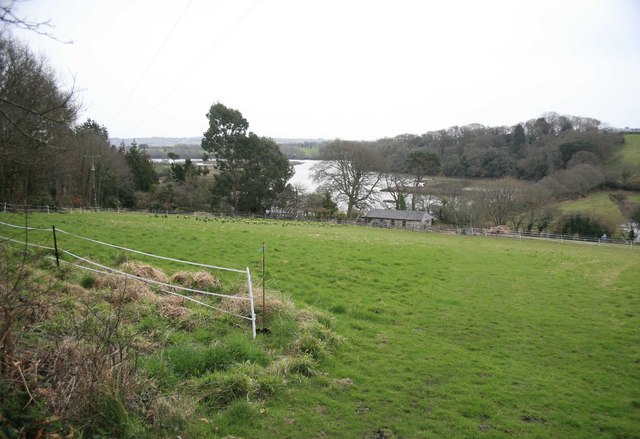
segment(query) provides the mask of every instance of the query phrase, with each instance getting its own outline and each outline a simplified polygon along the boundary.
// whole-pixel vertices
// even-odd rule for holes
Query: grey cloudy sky
[[[256,134],[273,137],[372,139],[406,133],[416,134],[463,124],[512,125],[549,111],[596,118],[615,127],[640,127],[640,0],[433,1],[379,0],[33,0],[18,4],[18,12],[32,19],[52,19],[53,32],[59,40],[73,40],[72,45],[24,32],[15,32],[37,52],[46,55],[66,85],[74,78],[84,106],[83,119],[90,117],[107,126],[112,137],[199,136],[207,129],[206,111],[217,101],[241,111]]]

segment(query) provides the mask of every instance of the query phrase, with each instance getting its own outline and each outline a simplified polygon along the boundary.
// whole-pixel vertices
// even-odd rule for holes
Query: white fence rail
[[[0,221],[0,231],[4,228],[25,233],[15,233],[11,236],[5,236],[6,232],[0,234],[0,245],[6,243],[19,244],[55,252],[56,260],[79,269],[104,274],[111,274],[136,280],[155,287],[165,293],[180,297],[198,304],[251,322],[253,339],[256,337],[256,318],[250,267],[243,270],[200,263],[162,256],[104,242],[72,233],[53,227],[51,229],[35,228],[17,225]],[[246,276],[248,296],[242,296],[219,293],[181,286],[151,279],[129,273],[99,263],[78,255],[68,250],[59,250],[57,244],[53,247],[33,243],[29,241],[29,232],[49,232],[55,242],[56,232],[65,235],[99,245],[117,249],[152,258],[174,262],[180,264],[194,266],[214,270],[233,272]],[[231,300],[246,301],[250,302],[250,316],[241,315],[212,305],[179,292],[224,298]],[[57,259],[60,254],[68,256],[74,262]]]
[[[574,234],[573,235],[543,232],[535,232],[503,231],[497,232],[490,229],[474,229],[454,228],[452,229],[433,229],[437,232],[458,234],[472,236],[482,236],[496,238],[527,239],[552,240],[562,242],[567,242],[586,243],[602,245],[606,244],[625,245],[632,247],[637,246],[639,238],[637,236],[632,239],[615,238],[606,236],[599,237],[593,236],[586,236]]]

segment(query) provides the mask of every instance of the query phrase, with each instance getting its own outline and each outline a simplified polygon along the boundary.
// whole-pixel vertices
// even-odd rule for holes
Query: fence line
[[[608,237],[606,241],[594,236],[567,235],[545,232],[529,232],[521,231],[490,233],[491,229],[477,228],[429,226],[421,225],[414,227],[408,225],[403,227],[387,226],[386,228],[409,230],[423,232],[466,234],[462,230],[473,230],[469,235],[520,239],[521,238],[541,239],[580,242],[588,242],[602,244],[628,244],[633,248],[640,240],[640,232],[635,240]],[[86,208],[86,211],[98,212],[103,211],[111,212],[134,213],[173,215],[192,215],[197,218],[204,216],[212,218],[236,218],[269,219],[287,221],[324,222],[362,226],[373,226],[360,218],[352,219],[332,218],[289,217],[285,215],[265,215],[188,211],[117,209]],[[85,212],[85,208],[64,208],[56,209],[52,208],[51,211],[61,213],[68,212],[72,213],[75,209]],[[152,257],[157,256],[122,247],[121,249]],[[224,270],[230,270],[223,267],[218,267],[202,264],[203,267]],[[116,248],[120,247],[98,241],[93,241],[103,245],[110,245]],[[170,258],[165,259],[188,264],[188,261],[175,260]],[[24,210],[24,206],[4,204],[8,206],[14,206]],[[199,265],[195,262],[190,265]],[[35,230],[47,230],[45,229],[31,229]],[[165,257],[157,257],[161,260]]]
[[[543,232],[532,232],[516,231],[504,233],[490,233],[490,229],[478,228],[429,226],[419,225],[414,227],[410,226],[401,227],[387,226],[387,228],[400,229],[425,232],[446,233],[464,234],[462,230],[471,229],[477,232],[468,235],[510,238],[522,238],[541,239],[580,242],[588,242],[602,244],[624,244],[633,247],[640,241],[640,232],[634,241],[626,239],[608,237],[606,241],[596,237],[576,235],[566,235]],[[40,208],[46,207],[49,212],[61,213],[78,211],[132,213],[175,215],[183,215],[204,216],[212,218],[236,218],[259,219],[268,219],[288,221],[323,222],[364,226],[371,226],[373,225],[360,219],[333,219],[329,218],[323,219],[307,217],[291,217],[284,215],[264,215],[192,211],[176,211],[161,209],[154,210],[150,209],[142,210],[131,209],[77,208],[56,208],[48,206],[40,206]],[[223,267],[209,266],[203,263],[202,266],[206,268],[229,270]],[[151,257],[157,257],[143,252],[122,248],[124,250],[131,251]],[[5,204],[7,206],[14,206],[24,211],[24,206]],[[172,260],[181,263],[189,263],[188,261]],[[98,241],[94,242],[104,245],[111,245]],[[190,265],[199,265],[195,262]],[[47,230],[45,229],[32,229],[36,230]],[[164,259],[164,257],[157,258]]]
[[[57,232],[98,244],[114,248],[139,254],[153,258],[175,262],[181,263],[189,265],[234,272],[239,273],[245,273],[245,271],[241,270],[198,263],[166,257],[140,251],[128,248],[107,243],[67,232],[61,229],[56,229]]]
[[[55,248],[24,241],[26,240],[16,240],[9,236],[0,235],[0,239],[4,242],[11,242],[19,244],[26,244],[27,246],[45,249],[46,250],[55,250]],[[51,233],[52,229],[37,228],[19,225],[12,224],[0,221],[0,226],[3,226],[15,229],[27,231],[35,231],[33,232],[42,231]],[[20,233],[16,233],[17,236]]]
[[[79,256],[67,250],[58,250],[70,257],[100,268],[101,270],[62,260],[62,262],[78,268],[104,274],[113,274],[138,280],[145,283],[154,285],[162,291],[230,315],[243,319],[251,321],[253,338],[256,338],[256,319],[251,274],[248,266],[245,271],[236,269],[205,264],[188,261],[156,255],[92,239],[61,230],[55,229],[60,233],[97,244],[130,252],[154,258],[195,266],[243,274],[247,276],[248,297],[225,294],[199,290],[149,279],[109,267]],[[177,293],[173,290],[182,291],[234,300],[250,301],[251,316],[249,317],[234,313],[208,304],[188,296]],[[5,241],[56,251],[57,249],[27,242],[26,240],[20,241],[8,237],[0,236]],[[0,222],[1,225],[24,230],[46,231],[55,234],[54,229],[43,229],[33,228]]]
[[[37,228],[21,226],[8,223],[0,221],[0,225],[3,225],[9,227],[32,231],[44,231],[51,232],[51,229]]]
[[[54,206],[44,205],[45,206],[29,205],[20,205],[12,204],[5,202],[0,204],[0,207],[4,213],[15,211],[23,211],[28,210],[35,211],[41,211],[51,213],[52,209],[54,211],[58,210]]]
[[[602,244],[623,245],[635,246],[635,240],[607,237],[605,238],[592,236],[570,235],[542,232],[521,232],[517,231],[494,233],[482,230],[481,232],[482,236],[497,238],[526,239],[538,239],[543,240],[558,241],[562,242],[567,241],[579,243],[586,243],[602,245]]]
[[[25,244],[28,246],[50,250],[55,251],[55,248],[31,243],[23,241],[20,241],[0,235],[0,239],[4,240],[4,242],[8,241],[20,244]]]
[[[165,287],[168,287],[184,291],[194,292],[194,293],[238,300],[249,300],[249,298],[235,296],[193,289],[150,279],[135,275],[103,265],[85,258],[83,258],[65,250],[61,250],[61,252],[81,261],[88,263],[113,272],[123,276],[130,277],[142,281]]]
[[[100,270],[62,260],[62,262],[80,269],[102,274],[107,275],[115,273],[122,276],[132,278],[140,281],[144,283],[154,283],[152,280],[136,276],[107,267],[85,259],[79,258],[82,260],[96,265],[109,271]],[[242,319],[251,320],[251,318],[237,314],[231,312],[220,308],[218,308],[198,300],[185,295],[183,295],[167,289],[159,288],[162,291],[168,294],[180,297],[198,304]],[[171,288],[184,289],[177,286],[170,285]],[[235,296],[230,296],[228,297],[239,298]],[[241,298],[244,300],[249,300],[245,298]],[[202,293],[207,293],[205,292],[199,291]]]

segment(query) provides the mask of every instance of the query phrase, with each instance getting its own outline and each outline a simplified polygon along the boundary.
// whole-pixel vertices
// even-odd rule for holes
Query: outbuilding
[[[372,209],[363,217],[368,224],[381,227],[396,227],[423,228],[432,225],[434,218],[429,212],[421,211],[394,210],[390,209]]]

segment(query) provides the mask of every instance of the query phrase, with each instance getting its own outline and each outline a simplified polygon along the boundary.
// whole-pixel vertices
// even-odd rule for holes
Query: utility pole
[[[95,169],[95,163],[94,159],[99,157],[100,159],[101,155],[86,155],[83,157],[91,158],[91,186],[93,198],[93,205],[94,209],[97,209],[97,194]]]

